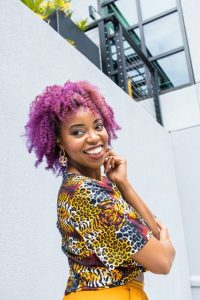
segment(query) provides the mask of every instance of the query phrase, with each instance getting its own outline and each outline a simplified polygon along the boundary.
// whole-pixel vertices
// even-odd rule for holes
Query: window
[[[129,32],[129,36],[124,34],[121,38],[120,43],[123,43],[122,63],[118,61],[118,55],[115,47],[116,41],[116,37],[120,31],[118,29],[117,21],[106,25],[108,35],[107,36],[108,41],[106,42],[109,47],[109,53],[111,64],[111,75],[116,75],[113,80],[117,79],[117,73],[120,77],[125,64],[126,65],[123,75],[123,88],[127,87],[124,78],[131,82],[134,97],[142,99],[141,95],[146,94],[149,98],[152,88],[152,84],[151,80],[152,76],[148,70],[147,63],[145,68],[139,51],[134,46],[134,50],[130,45],[132,40],[149,60],[157,68],[160,88],[161,92],[173,89],[183,85],[190,84],[194,82],[186,35],[184,29],[183,17],[181,9],[180,0],[118,0],[108,4],[104,9],[105,15],[114,13],[121,24]]]
[[[120,0],[116,2],[116,5],[128,22],[130,26],[138,22],[138,19],[136,5],[136,1],[134,0]]]
[[[161,84],[160,85],[160,86],[162,90],[162,85],[176,87],[184,84],[189,83],[189,76],[187,68],[185,53],[186,52],[182,51],[181,52],[165,57],[161,59],[157,60],[157,62],[164,72],[165,72],[166,76],[166,81]]]
[[[164,12],[175,7],[176,7],[176,0],[140,0],[142,15],[143,20],[154,16]]]
[[[150,53],[151,56],[155,56],[171,50],[179,47],[183,45],[183,42],[181,32],[180,25],[177,12],[171,14],[164,17],[160,18],[145,25],[144,24],[144,29],[145,43],[147,48]]]

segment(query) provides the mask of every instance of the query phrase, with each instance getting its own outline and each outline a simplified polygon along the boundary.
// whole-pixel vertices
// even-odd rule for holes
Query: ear
[[[59,138],[58,137],[56,141],[57,145],[61,148],[59,149],[64,149],[64,147],[63,147],[61,142]]]

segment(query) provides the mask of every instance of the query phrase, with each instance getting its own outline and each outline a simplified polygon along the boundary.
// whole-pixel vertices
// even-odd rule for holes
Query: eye
[[[103,130],[104,126],[102,123],[99,123],[98,125],[97,123],[96,130],[101,131]]]
[[[76,130],[72,132],[72,135],[79,137],[83,135],[84,135],[85,132],[82,130]]]

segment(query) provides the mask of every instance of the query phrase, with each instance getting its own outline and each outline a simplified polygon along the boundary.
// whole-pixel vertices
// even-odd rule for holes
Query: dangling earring
[[[60,149],[59,156],[59,161],[62,166],[65,167],[67,166],[67,160],[68,162],[67,158],[65,154],[65,150],[64,149]]]

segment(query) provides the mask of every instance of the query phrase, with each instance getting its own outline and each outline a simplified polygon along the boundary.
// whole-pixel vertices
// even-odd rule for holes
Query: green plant
[[[71,9],[71,0],[19,0],[22,2],[27,6],[41,18],[47,20],[48,20],[48,18],[54,11],[59,10],[63,11],[67,17],[71,18],[73,12]],[[75,22],[76,26],[82,31],[86,30],[88,26],[88,19],[86,18]],[[74,41],[70,39],[66,39],[70,44],[76,47],[75,43]]]
[[[77,21],[75,22],[76,26],[82,31],[85,31],[88,27],[89,23],[88,25],[88,18],[84,19],[81,19],[83,20]]]
[[[50,0],[47,2],[50,2],[55,11],[56,10],[61,10],[69,17],[71,17],[73,12],[71,9],[71,0]]]
[[[26,5],[40,17],[43,19],[48,19],[48,16],[54,12],[56,10],[62,10],[67,16],[71,18],[73,12],[71,9],[71,0],[47,0],[49,1],[43,0],[21,0],[21,2],[22,2]]]
[[[26,5],[32,10],[35,12],[38,12],[38,8],[44,0],[21,0],[21,2],[22,2]]]
[[[67,42],[73,46],[76,47],[75,41],[70,39],[66,39]]]

